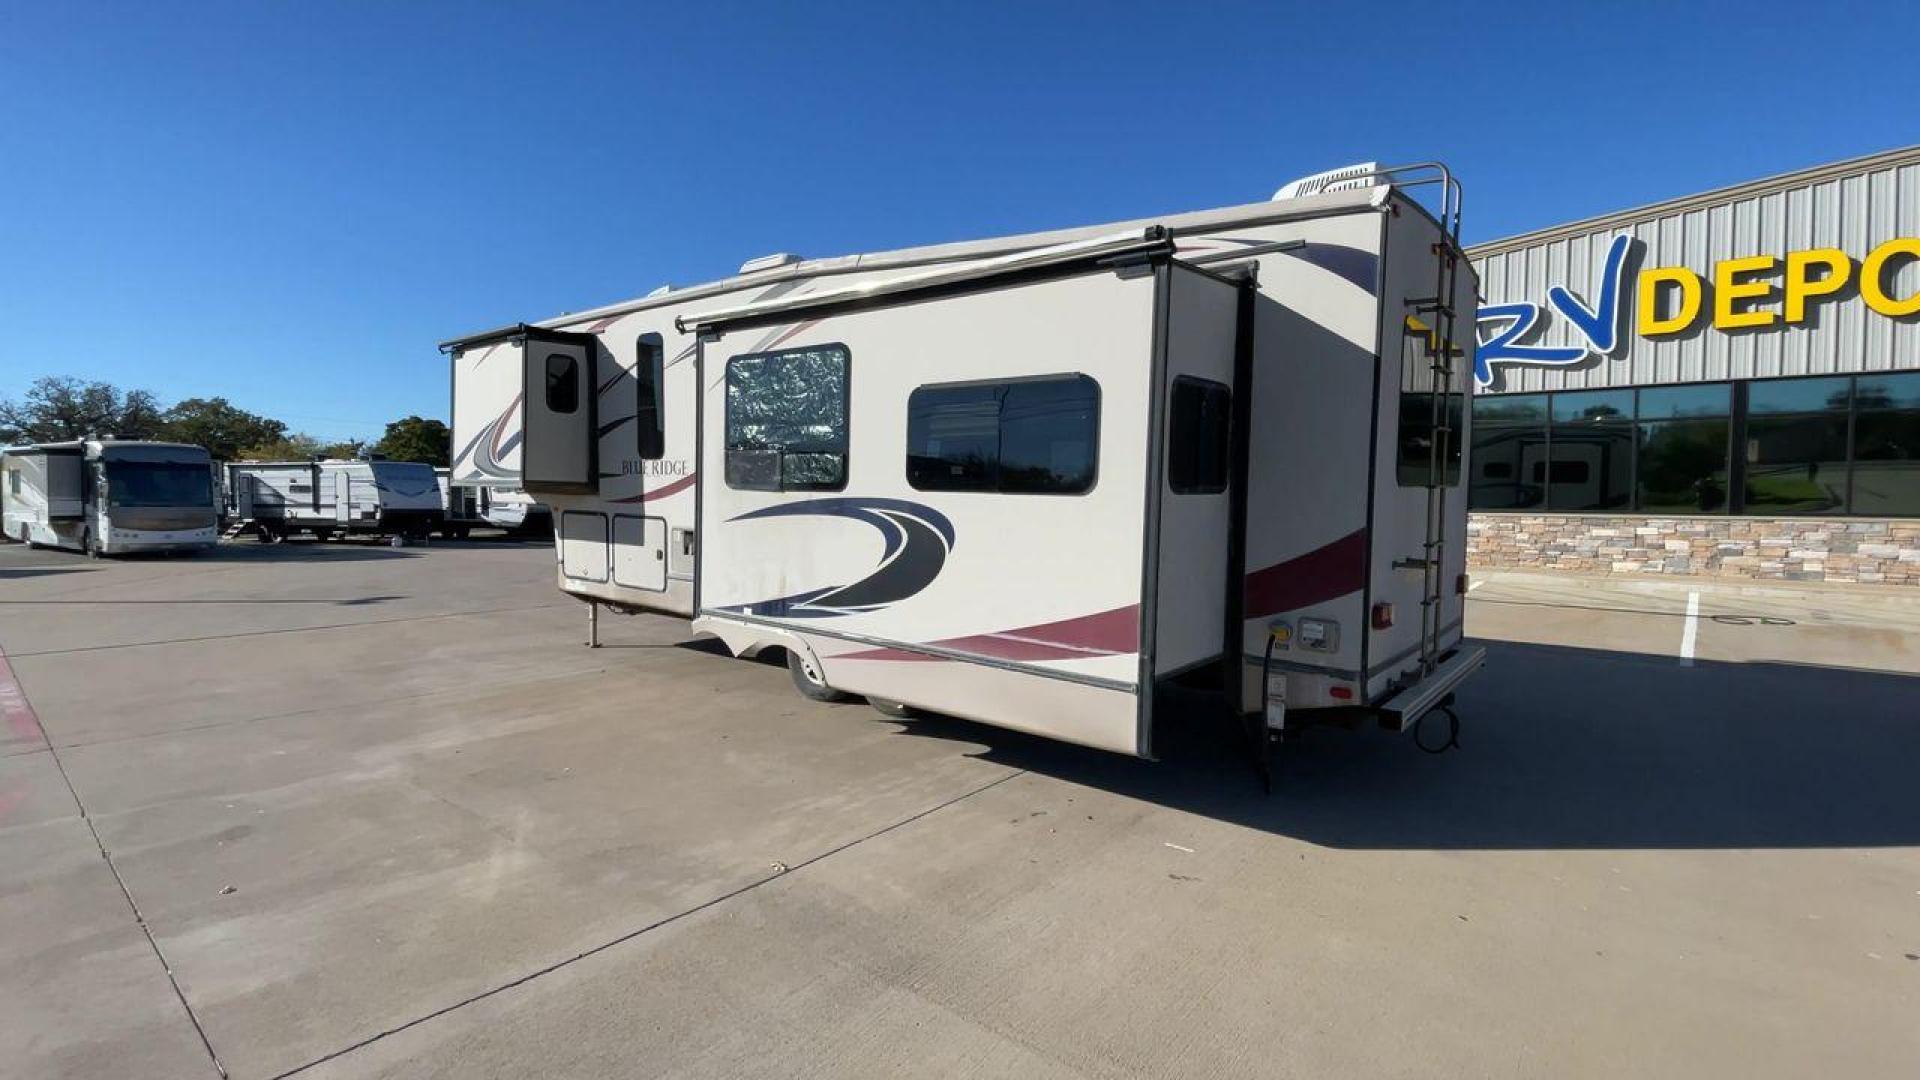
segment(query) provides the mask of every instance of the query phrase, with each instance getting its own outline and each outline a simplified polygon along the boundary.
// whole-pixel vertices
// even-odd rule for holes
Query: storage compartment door
[[[613,542],[612,563],[614,584],[624,587],[655,591],[665,591],[667,574],[666,525],[664,518],[629,515],[616,515],[613,520]]]
[[[594,512],[567,511],[562,514],[558,531],[562,574],[567,578],[597,583],[608,582],[608,519],[606,514]]]
[[[596,347],[591,336],[558,335],[527,338],[522,353],[524,384],[523,412],[522,487],[529,491],[592,493],[597,489],[597,408]]]
[[[49,520],[73,520],[85,517],[84,479],[85,462],[78,453],[64,454],[49,453],[44,459],[46,463],[46,484],[48,515]]]

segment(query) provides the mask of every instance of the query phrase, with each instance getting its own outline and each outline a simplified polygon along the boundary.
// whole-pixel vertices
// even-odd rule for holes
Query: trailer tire
[[[786,653],[789,672],[796,689],[809,700],[834,703],[852,701],[852,695],[834,689],[821,680],[817,680],[807,672],[805,663],[796,650],[788,649]]]

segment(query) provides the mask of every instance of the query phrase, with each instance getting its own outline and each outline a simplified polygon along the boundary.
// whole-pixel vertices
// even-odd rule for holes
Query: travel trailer
[[[219,542],[209,454],[202,447],[183,444],[106,439],[18,446],[0,452],[0,503],[4,504],[2,528],[7,537],[25,543],[82,551],[94,556],[142,552],[191,551],[214,547]]]
[[[453,487],[450,482],[450,470],[445,468],[434,468],[436,482],[444,512],[440,533],[447,538],[465,539],[473,527],[483,527],[488,523],[480,516],[478,493],[476,489],[469,487]]]
[[[304,462],[231,462],[227,467],[226,497],[230,529],[251,529],[265,542],[281,542],[294,533],[306,532],[322,540],[353,534],[392,538],[396,543],[423,538],[440,529],[446,512],[432,465],[376,459],[318,459]]]
[[[451,484],[449,469],[436,469],[448,515],[446,534],[464,537],[475,527],[490,527],[521,535],[538,535],[550,532],[552,527],[551,513],[545,505],[536,501],[524,491],[469,484]]]
[[[521,487],[554,506],[559,587],[593,605],[680,613],[739,655],[782,649],[800,691],[818,699],[862,694],[886,712],[928,709],[1135,755],[1152,756],[1157,688],[1176,680],[1217,686],[1238,714],[1264,718],[1269,735],[1314,719],[1370,719],[1403,731],[1446,704],[1483,658],[1460,637],[1464,604],[1464,328],[1473,326],[1476,282],[1458,247],[1458,186],[1436,166],[1311,177],[1263,203],[1083,229],[812,262],[782,255],[752,261],[726,281],[453,340],[455,482]],[[1433,211],[1408,193],[1428,182],[1442,193]]]

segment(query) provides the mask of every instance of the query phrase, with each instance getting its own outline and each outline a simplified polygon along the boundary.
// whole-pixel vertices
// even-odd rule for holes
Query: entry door
[[[592,336],[545,332],[527,337],[523,344],[523,415],[521,459],[522,485],[528,491],[592,493],[597,489],[597,349]]]
[[[1162,401],[1154,674],[1165,677],[1219,658],[1226,638],[1231,510],[1231,421],[1240,288],[1206,275],[1176,266],[1171,270]]]
[[[339,525],[348,525],[352,518],[352,487],[350,475],[344,469],[333,473],[334,518]]]

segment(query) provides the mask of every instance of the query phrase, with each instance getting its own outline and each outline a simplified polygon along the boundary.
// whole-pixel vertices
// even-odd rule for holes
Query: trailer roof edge
[[[967,262],[942,264],[933,269],[866,281],[816,293],[795,294],[677,317],[674,325],[682,332],[705,332],[740,323],[933,289],[991,280],[1001,277],[1049,269],[1171,255],[1175,244],[1167,228],[1157,225]]]

